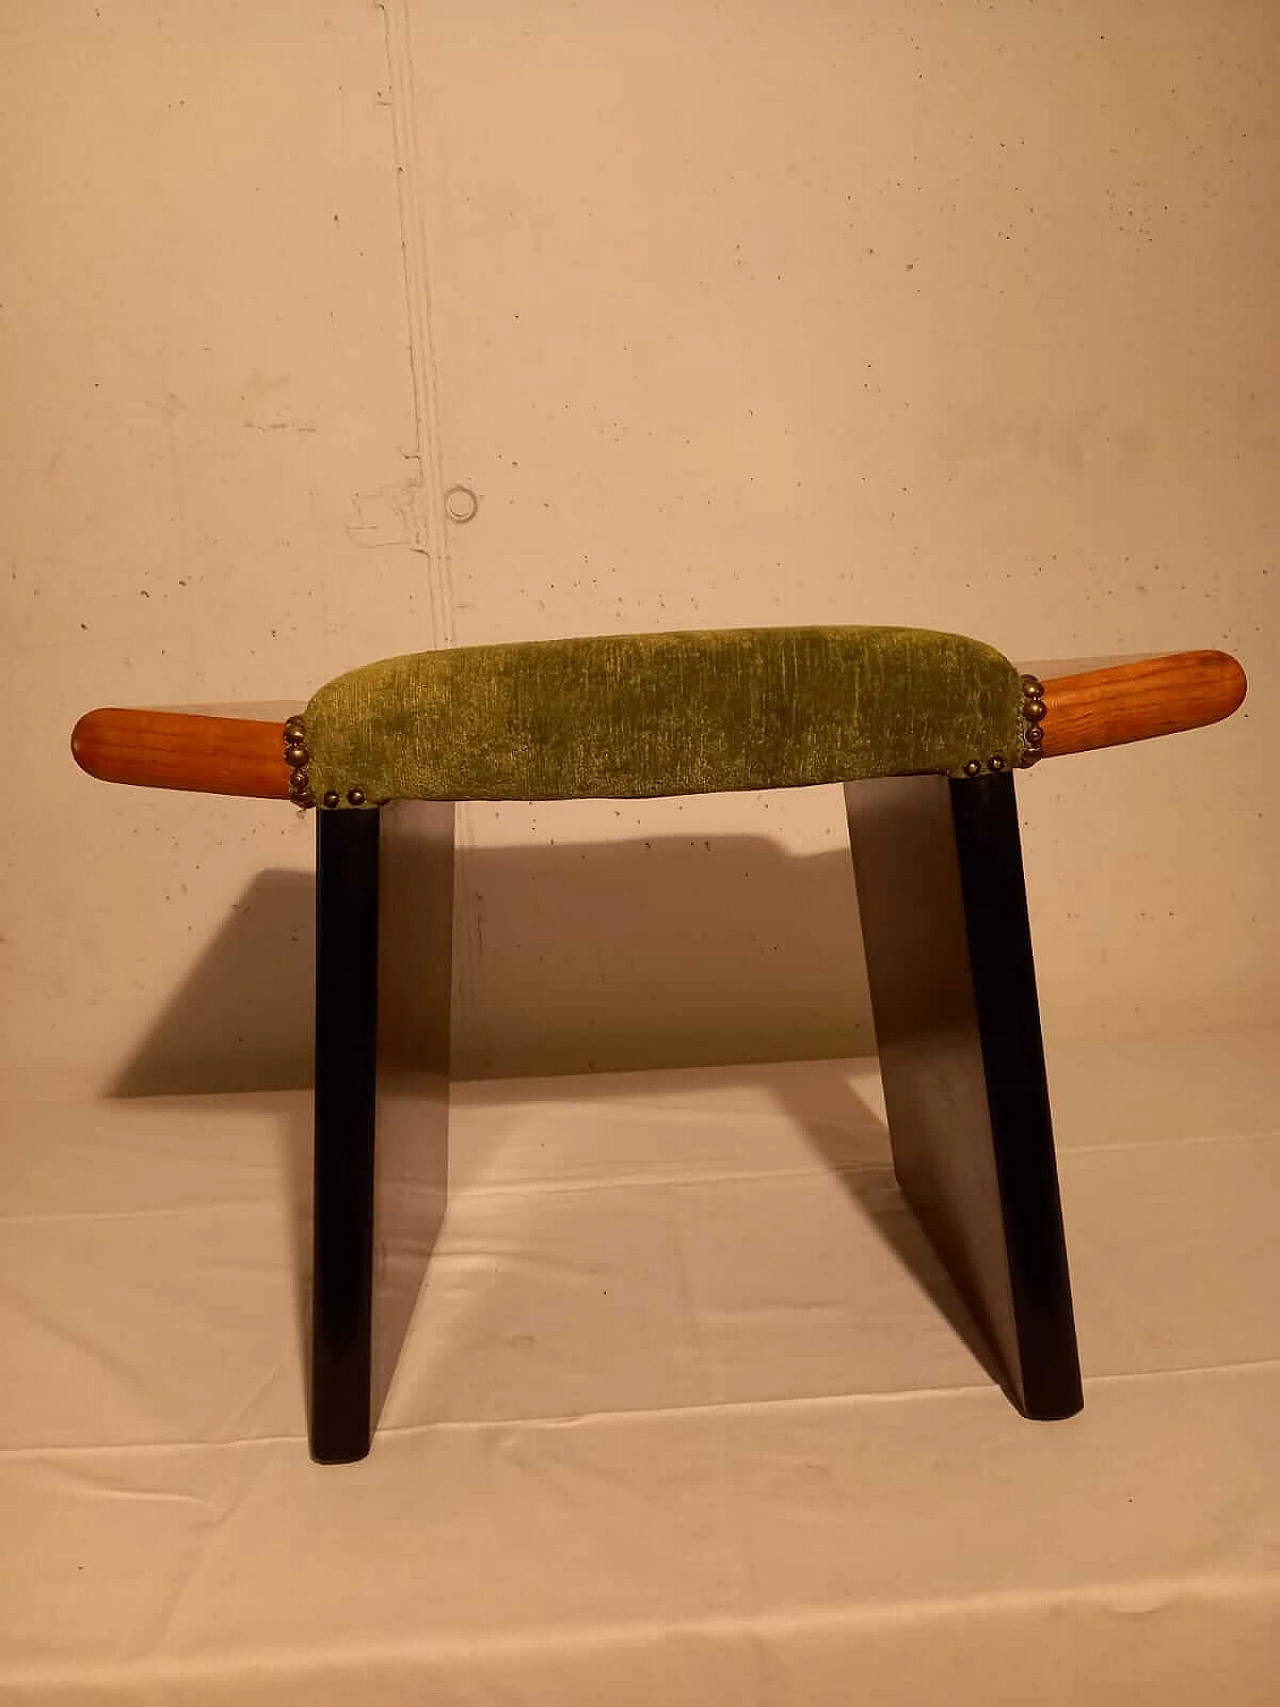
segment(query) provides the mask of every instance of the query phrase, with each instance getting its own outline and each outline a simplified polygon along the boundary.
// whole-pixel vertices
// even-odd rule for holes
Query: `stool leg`
[[[453,806],[413,801],[379,809],[317,812],[317,932],[312,1319],[309,1427],[311,1454],[320,1463],[350,1462],[364,1456],[443,1210],[453,881]],[[375,1383],[375,1349],[383,1366],[381,1383]]]
[[[846,785],[846,803],[895,1171],[901,1187],[988,1343],[1016,1407],[1028,1417],[1046,1421],[1073,1415],[1083,1402],[1050,1115],[1013,776],[996,774],[962,782],[936,777],[880,779]]]

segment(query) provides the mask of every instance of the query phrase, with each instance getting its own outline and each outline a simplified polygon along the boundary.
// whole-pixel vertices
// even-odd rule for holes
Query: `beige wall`
[[[1139,1031],[1275,1021],[1278,944],[1268,856],[1276,790],[1263,713],[1274,665],[1276,152],[1273,115],[1280,23],[1270,4],[985,5],[520,3],[242,6],[64,5],[7,17],[0,119],[6,165],[5,648],[15,823],[5,850],[5,1080],[38,1094],[295,1081],[306,1072],[309,828],[287,809],[108,789],[78,777],[65,755],[65,732],[87,704],[288,695],[368,656],[453,640],[774,621],[909,622],[974,632],[1022,658],[1219,644],[1239,652],[1256,683],[1254,705],[1218,731],[1039,768],[1022,786],[1044,1003],[1051,1032]],[[481,1073],[848,1051],[869,1044],[838,793],[796,795],[468,811],[460,941],[459,1063]],[[441,498],[456,483],[479,494],[475,519],[450,525]]]

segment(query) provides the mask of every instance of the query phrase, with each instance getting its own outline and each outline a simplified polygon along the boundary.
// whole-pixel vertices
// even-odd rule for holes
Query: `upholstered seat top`
[[[798,786],[897,774],[941,773],[957,777],[1016,766],[1029,757],[1019,672],[994,648],[961,636],[902,627],[792,627],[605,636],[455,648],[392,658],[341,675],[316,692],[304,714],[308,792],[323,806],[363,805],[394,798],[523,800],[592,797],[640,797]]]

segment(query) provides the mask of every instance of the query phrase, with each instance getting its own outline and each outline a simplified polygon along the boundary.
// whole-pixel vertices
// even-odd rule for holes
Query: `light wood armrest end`
[[[1229,653],[1213,650],[1200,650],[1092,667],[1044,677],[1046,712],[1042,753],[1049,757],[1094,750],[1206,726],[1230,716],[1244,700],[1248,684],[1242,667]]]
[[[284,758],[283,722],[234,714],[234,707],[221,714],[138,708],[100,708],[80,717],[71,736],[71,750],[78,765],[89,774],[104,781],[190,791],[287,800],[291,770]]]

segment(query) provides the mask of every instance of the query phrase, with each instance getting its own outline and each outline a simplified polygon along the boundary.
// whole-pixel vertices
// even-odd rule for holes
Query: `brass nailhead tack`
[[[1046,717],[1047,709],[1044,699],[1044,684],[1037,678],[1028,674],[1021,676],[1021,686],[1024,699],[1022,707],[1023,723],[1023,748],[1019,762],[1025,768],[1031,766],[1043,757],[1042,748],[1044,736],[1040,725]]]

